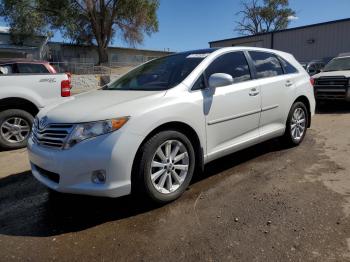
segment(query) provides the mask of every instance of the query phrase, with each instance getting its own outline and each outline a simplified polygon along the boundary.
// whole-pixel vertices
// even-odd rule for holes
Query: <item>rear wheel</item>
[[[34,119],[32,115],[25,111],[16,109],[6,110],[0,113],[0,147],[3,149],[16,149],[21,148],[26,146],[28,137],[29,137]]]
[[[195,167],[195,153],[192,145],[188,138],[183,134],[177,131],[163,131],[151,137],[141,148],[141,160],[137,172],[139,188],[143,190],[153,201],[160,203],[166,203],[174,200],[181,196],[188,186],[192,178]]]
[[[294,103],[289,113],[286,129],[285,133],[284,138],[287,144],[290,145],[295,146],[300,144],[303,140],[306,134],[309,121],[308,116],[309,116],[308,111],[304,103],[300,102],[295,102],[297,103]]]

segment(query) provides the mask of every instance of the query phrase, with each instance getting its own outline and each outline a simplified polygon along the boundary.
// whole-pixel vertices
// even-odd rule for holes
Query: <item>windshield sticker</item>
[[[205,53],[201,54],[191,54],[186,57],[187,58],[205,58],[211,53]]]

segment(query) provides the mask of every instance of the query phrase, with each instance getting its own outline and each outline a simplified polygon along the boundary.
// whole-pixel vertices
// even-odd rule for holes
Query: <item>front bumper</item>
[[[113,133],[86,140],[66,150],[61,150],[43,147],[34,143],[30,138],[28,142],[28,153],[33,175],[35,178],[48,187],[59,192],[68,193],[110,197],[117,197],[130,194],[131,190],[131,174],[134,158],[139,146],[143,142],[143,137],[132,134],[126,134],[118,131]],[[97,170],[105,170],[106,174],[106,182],[103,184],[96,184],[91,181],[92,172]]]

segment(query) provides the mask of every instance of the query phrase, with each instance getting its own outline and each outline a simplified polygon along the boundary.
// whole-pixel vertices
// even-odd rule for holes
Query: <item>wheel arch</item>
[[[10,109],[16,109],[23,110],[29,113],[34,117],[39,111],[39,109],[35,104],[28,100],[23,98],[13,97],[8,97],[10,98],[6,98],[0,99],[0,111],[4,111]]]
[[[168,122],[161,125],[151,131],[143,140],[138,149],[133,161],[132,170],[131,180],[132,188],[135,183],[134,179],[136,178],[138,159],[140,159],[142,151],[141,150],[142,146],[153,136],[158,133],[162,131],[171,130],[177,131],[187,136],[191,142],[193,146],[195,152],[196,162],[195,172],[202,172],[204,169],[204,155],[203,146],[200,141],[199,137],[196,131],[189,125],[183,122],[175,121],[171,121],[173,122]]]
[[[302,102],[306,106],[308,113],[308,126],[306,127],[310,128],[311,126],[311,106],[309,100],[306,96],[302,95],[297,98],[296,99],[293,103],[294,105],[297,102]]]

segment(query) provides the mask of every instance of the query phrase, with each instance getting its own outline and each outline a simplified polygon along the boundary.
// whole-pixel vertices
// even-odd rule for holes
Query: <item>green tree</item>
[[[99,64],[108,62],[107,48],[112,41],[114,37],[119,37],[132,45],[143,43],[144,34],[150,35],[158,30],[158,25],[157,12],[159,5],[159,0],[49,0],[0,0],[0,16],[4,18],[10,26],[10,31],[15,42],[20,43],[25,39],[37,35],[45,35],[51,37],[55,30],[60,30],[65,38],[70,40],[75,43],[84,44],[96,44],[99,56]]]
[[[244,35],[253,35],[261,33],[275,31],[279,30],[286,29],[289,25],[291,18],[295,17],[296,12],[289,7],[289,0],[251,0],[242,2],[242,10],[236,14],[241,17],[241,21],[236,21],[236,26],[235,30]]]

